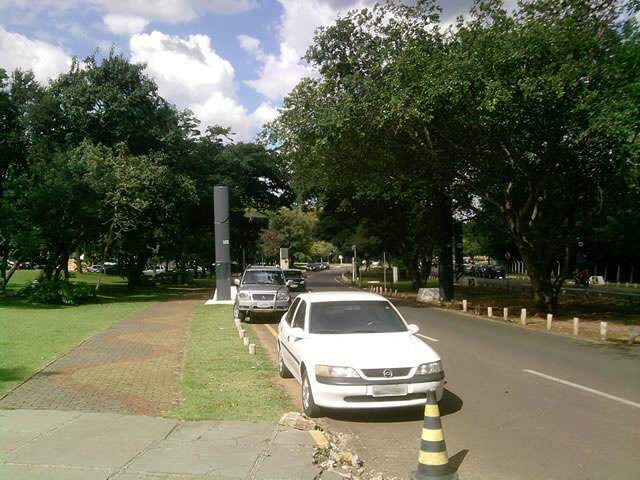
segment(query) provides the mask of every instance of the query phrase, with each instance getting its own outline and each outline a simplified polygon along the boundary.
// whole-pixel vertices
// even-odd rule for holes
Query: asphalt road
[[[405,302],[397,304],[407,321],[420,326],[422,338],[442,355],[447,377],[447,390],[440,406],[449,455],[462,480],[480,479],[591,480],[599,479],[636,480],[640,478],[640,348],[609,346],[523,329],[513,325],[472,318],[465,315]],[[423,412],[414,409],[370,412],[331,412],[323,421],[331,430],[346,433],[353,448],[365,459],[369,470],[405,479],[416,468]],[[309,274],[310,291],[346,289],[335,281],[336,270]]]

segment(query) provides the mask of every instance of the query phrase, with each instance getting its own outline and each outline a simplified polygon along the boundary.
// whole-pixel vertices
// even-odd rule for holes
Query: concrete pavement
[[[575,480],[640,479],[640,351],[623,346],[603,345],[533,331],[502,323],[476,319],[453,312],[407,303],[397,304],[408,322],[419,324],[423,340],[441,354],[447,374],[447,390],[441,405],[444,429],[449,452],[462,479],[531,480]],[[416,467],[423,413],[419,410],[377,412],[331,412],[323,421],[330,430],[347,433],[352,448],[365,459],[369,471],[378,471],[396,478],[408,478],[408,473]],[[332,290],[348,288],[335,283],[335,271],[310,274],[310,290]]]
[[[108,413],[90,413],[37,410],[0,410],[0,478],[15,480],[29,479],[58,480],[106,480],[211,479],[307,480],[315,478],[319,471],[311,462],[314,442],[308,432],[289,429],[268,423],[228,421],[181,422],[169,419]]]

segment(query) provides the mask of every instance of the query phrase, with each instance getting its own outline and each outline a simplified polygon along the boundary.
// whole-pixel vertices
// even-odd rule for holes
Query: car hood
[[[388,368],[413,367],[423,363],[433,362],[441,359],[439,355],[430,347],[410,333],[405,332],[394,333],[368,334],[315,335],[311,334],[305,340],[306,344],[304,348],[306,360],[314,364],[325,364],[337,366],[348,366],[356,368]]]
[[[278,290],[283,291],[287,290],[286,286],[282,285],[281,286],[267,285],[241,285],[239,290],[242,291],[261,292],[270,293],[274,293]]]

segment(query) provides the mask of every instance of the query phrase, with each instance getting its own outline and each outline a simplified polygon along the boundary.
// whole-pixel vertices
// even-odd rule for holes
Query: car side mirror
[[[235,280],[234,278],[234,283],[236,286],[240,286],[240,279],[236,278]]]
[[[286,282],[286,286],[289,287],[291,287],[293,285],[293,281],[291,280],[287,280]]]
[[[302,339],[306,337],[305,333],[303,329],[299,327],[295,327],[290,330],[290,335],[296,339]]]
[[[408,324],[408,330],[411,335],[413,335],[417,334],[420,330],[418,326],[414,324],[410,324],[409,326]]]

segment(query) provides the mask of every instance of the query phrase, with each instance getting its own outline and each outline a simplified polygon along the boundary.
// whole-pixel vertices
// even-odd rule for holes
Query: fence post
[[[488,307],[487,310],[487,315],[489,318],[493,317],[493,309],[492,307]]]
[[[580,335],[579,334],[579,319],[578,317],[574,317],[573,320],[573,334],[576,336]]]
[[[468,308],[468,303],[466,299],[464,300],[462,300],[462,306],[463,312],[467,312]]]
[[[546,321],[546,327],[549,332],[552,328],[553,316],[553,314],[547,314]]]
[[[606,321],[601,321],[600,324],[600,339],[601,341],[605,341],[607,340],[607,336],[608,324]]]
[[[249,343],[250,345],[250,341],[249,337],[245,336],[244,338],[243,336],[243,342],[244,346],[248,347]]]
[[[616,278],[616,283],[619,284],[620,282],[621,267],[620,264],[618,264]]]
[[[527,324],[527,312],[526,308],[522,308],[520,317],[521,325],[526,326]]]
[[[249,344],[249,354],[251,355],[255,355],[256,353],[256,345],[254,344]]]
[[[509,321],[509,309],[505,307],[504,309],[503,307],[503,318],[505,321]]]
[[[629,339],[628,341],[629,345],[633,345],[638,335],[638,331],[637,328],[633,327],[629,327]]]

